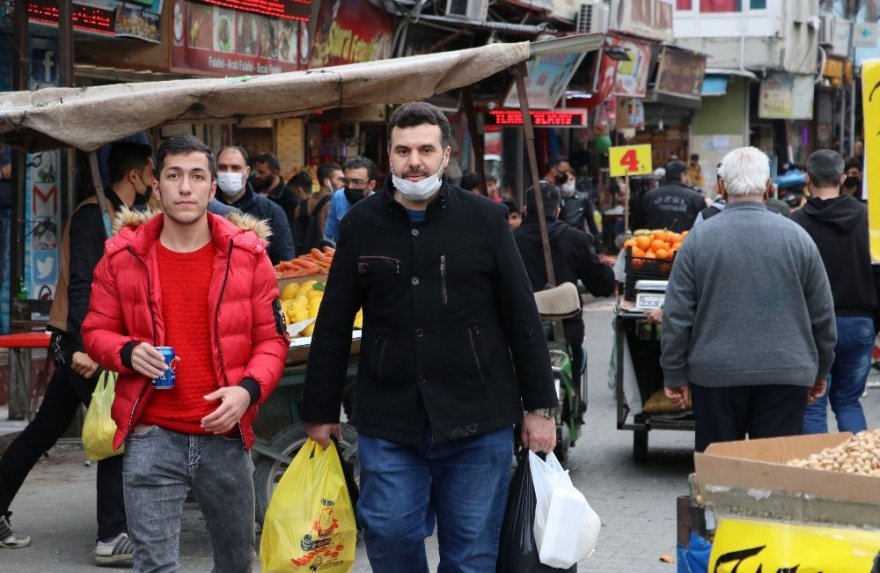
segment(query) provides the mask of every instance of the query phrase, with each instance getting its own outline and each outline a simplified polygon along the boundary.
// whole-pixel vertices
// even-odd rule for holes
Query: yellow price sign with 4
[[[613,147],[609,148],[609,159],[610,175],[613,177],[629,175],[636,175],[649,174],[653,172],[651,146],[647,144],[642,145],[624,146]]]

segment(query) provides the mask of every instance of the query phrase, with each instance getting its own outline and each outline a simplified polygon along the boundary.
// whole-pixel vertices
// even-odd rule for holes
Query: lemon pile
[[[288,324],[292,324],[310,319],[317,318],[324,294],[325,285],[315,280],[309,280],[300,284],[292,282],[284,287],[281,294],[282,307]],[[299,336],[312,336],[315,324],[312,322],[300,332]],[[354,322],[354,328],[361,329],[363,320],[362,309],[359,309]]]

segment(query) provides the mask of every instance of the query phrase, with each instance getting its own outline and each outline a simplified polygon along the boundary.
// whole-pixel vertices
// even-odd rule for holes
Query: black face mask
[[[860,177],[856,176],[846,176],[843,186],[846,188],[857,188],[861,186],[861,181]]]
[[[554,181],[557,186],[560,186],[564,184],[568,181],[568,174],[564,173],[560,173],[555,176]]]
[[[345,196],[349,203],[353,205],[364,198],[364,190],[355,189],[351,189],[346,187],[344,191]]]

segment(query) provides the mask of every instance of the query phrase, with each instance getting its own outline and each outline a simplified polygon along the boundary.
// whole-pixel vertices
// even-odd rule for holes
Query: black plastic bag
[[[529,467],[528,450],[524,448],[518,456],[518,463],[512,479],[501,534],[496,573],[577,573],[577,564],[568,569],[558,569],[540,563],[533,530],[536,502],[536,497]]]

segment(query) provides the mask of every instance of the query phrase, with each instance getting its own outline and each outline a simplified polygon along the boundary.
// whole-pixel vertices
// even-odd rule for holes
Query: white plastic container
[[[600,519],[581,493],[573,487],[554,487],[551,499],[542,541],[539,547],[539,559],[541,563],[555,568],[566,569],[590,555],[595,547],[600,529]]]

